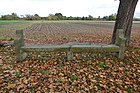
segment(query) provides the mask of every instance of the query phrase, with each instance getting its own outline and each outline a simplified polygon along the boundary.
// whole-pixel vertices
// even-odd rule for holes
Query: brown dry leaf
[[[60,76],[64,76],[64,74],[63,73],[59,73]]]
[[[140,78],[138,78],[139,83],[140,82]]]
[[[125,82],[125,84],[128,84],[129,85],[133,83],[129,82]]]
[[[110,81],[113,82],[114,81],[111,77]]]
[[[106,90],[101,90],[101,93],[107,93]]]
[[[2,59],[0,59],[0,66],[3,62]]]
[[[97,92],[98,88],[97,86],[96,86],[93,87]]]
[[[54,87],[53,83],[52,85],[51,83],[48,87],[51,89],[55,88]]]
[[[87,68],[83,68],[84,71],[87,71]]]
[[[15,88],[17,88],[17,92],[18,91],[26,86],[23,84],[20,85]]]
[[[106,88],[102,87],[101,89],[101,93],[107,93],[107,92]]]
[[[24,84],[28,84],[28,80],[26,79],[24,79],[23,82]]]
[[[48,68],[50,66],[48,64],[44,64],[44,66],[42,67]]]
[[[123,68],[121,67],[118,68],[120,69],[118,70],[123,71]]]
[[[123,91],[123,93],[129,93],[127,91]]]
[[[51,84],[52,83],[54,82],[53,78],[49,78],[48,80]]]
[[[108,82],[107,80],[102,80],[102,84],[106,85]]]
[[[9,89],[13,88],[17,85],[15,84],[8,83],[8,89]]]
[[[118,79],[114,80],[119,84],[122,84],[123,83],[122,80]]]
[[[31,86],[35,86],[39,83],[35,82],[37,83],[31,83]]]
[[[88,76],[90,79],[93,78],[93,75],[89,74],[89,76]]]
[[[95,83],[98,81],[93,79],[91,80],[94,84]]]
[[[79,71],[82,73],[85,71],[82,69]]]
[[[65,88],[66,92],[67,91],[69,90],[69,86],[66,85]]]
[[[122,90],[121,91],[118,87],[117,90],[118,93],[123,93]]]
[[[38,93],[42,93],[39,91],[35,92]]]

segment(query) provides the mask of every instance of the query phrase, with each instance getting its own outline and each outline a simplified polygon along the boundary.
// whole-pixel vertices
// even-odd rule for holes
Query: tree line
[[[75,17],[69,16],[69,17],[61,15],[63,14],[61,13],[50,14],[46,17],[41,17],[37,14],[32,15],[28,14],[24,15],[26,16],[22,15],[19,17],[16,13],[12,13],[7,15],[2,15],[0,19],[3,20],[100,20],[115,21],[116,19],[116,15],[118,14],[110,14],[112,15],[102,17],[102,18],[99,16],[96,18],[91,15],[80,17]],[[140,21],[140,19],[138,18],[134,18],[135,21]]]
[[[102,17],[102,18],[99,16],[96,18],[91,15],[80,17],[75,17],[71,16],[67,17],[68,16],[63,16],[62,13],[49,14],[47,17],[41,17],[37,14],[32,15],[28,14],[27,13],[24,17],[24,15],[20,15],[20,17],[15,13],[10,13],[12,14],[2,15],[0,18],[2,20],[112,20],[112,21],[116,20],[116,14],[110,14],[112,15]]]

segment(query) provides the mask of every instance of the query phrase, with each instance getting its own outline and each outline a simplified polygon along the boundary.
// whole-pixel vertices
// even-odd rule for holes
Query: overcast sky
[[[34,14],[39,14],[40,16],[44,16],[44,17],[49,15],[50,14],[61,13],[65,16],[84,16],[93,15],[91,16],[96,17],[101,16],[101,17],[112,14],[117,13],[117,9],[119,4],[119,0],[0,0],[0,15],[4,15],[14,13],[12,12],[19,14],[17,15]],[[136,9],[135,16],[140,18],[140,1],[139,1]]]

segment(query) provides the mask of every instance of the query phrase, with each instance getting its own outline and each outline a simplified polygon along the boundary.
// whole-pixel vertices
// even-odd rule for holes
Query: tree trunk
[[[120,2],[119,6],[116,20],[113,33],[112,38],[112,44],[114,44],[116,40],[116,33],[117,29],[123,29],[125,33],[126,42],[126,46],[128,46],[130,43],[131,30],[132,26],[133,18],[135,10],[138,0],[120,0]]]

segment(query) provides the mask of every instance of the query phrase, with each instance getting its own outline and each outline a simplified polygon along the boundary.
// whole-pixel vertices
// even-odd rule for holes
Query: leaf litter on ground
[[[9,91],[16,92],[51,92],[49,93],[56,92],[92,92],[90,93],[97,92],[105,93],[110,92],[123,92],[130,93],[134,92],[138,93],[140,89],[140,48],[128,47],[125,52],[125,56],[124,60],[119,60],[118,58],[106,53],[104,54],[99,54],[97,53],[94,57],[92,53],[88,53],[84,54],[85,53],[77,54],[79,53],[74,54],[74,60],[72,61],[67,61],[65,57],[66,54],[61,52],[62,53],[43,53],[45,54],[39,53],[30,53],[30,56],[26,57],[28,58],[22,62],[16,62],[15,59],[15,48],[12,46],[8,47],[1,47],[0,54],[0,92],[11,92]],[[99,55],[104,55],[102,56],[97,56]],[[43,55],[48,55],[46,56]]]

